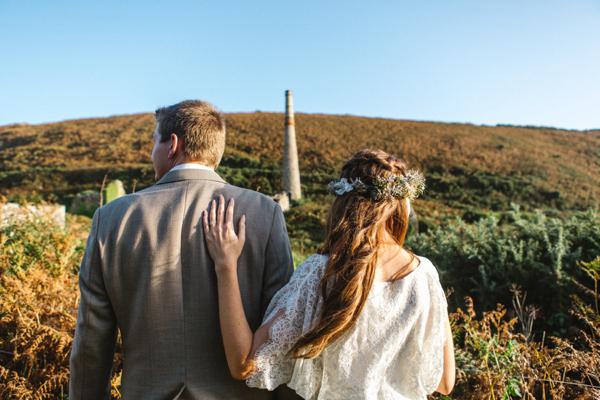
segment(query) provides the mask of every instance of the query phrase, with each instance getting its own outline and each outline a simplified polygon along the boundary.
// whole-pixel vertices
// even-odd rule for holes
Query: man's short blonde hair
[[[226,136],[225,117],[208,102],[196,100],[187,100],[168,107],[158,108],[155,112],[155,117],[161,142],[168,141],[172,134],[176,134],[182,142],[185,157],[187,161],[198,161],[210,166],[218,166],[225,149]]]

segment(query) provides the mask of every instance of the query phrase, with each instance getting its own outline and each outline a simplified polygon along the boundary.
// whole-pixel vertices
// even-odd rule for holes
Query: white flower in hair
[[[329,190],[335,192],[337,195],[341,195],[354,189],[354,186],[345,178],[341,178],[341,180],[337,182],[331,182],[329,185]]]

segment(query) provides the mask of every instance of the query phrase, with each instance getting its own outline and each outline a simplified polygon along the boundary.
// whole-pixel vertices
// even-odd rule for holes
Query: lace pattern
[[[447,317],[447,303],[435,268],[427,258],[420,257],[421,265],[405,278],[394,283],[375,283],[355,326],[327,348],[315,359],[290,359],[285,356],[301,334],[308,330],[318,315],[322,301],[318,288],[327,259],[325,255],[313,255],[296,270],[289,283],[276,294],[268,307],[263,323],[267,323],[276,318],[269,330],[269,338],[255,353],[255,373],[247,381],[248,386],[272,390],[284,382],[305,399],[423,399],[435,390],[441,378],[443,366],[443,348],[445,341],[445,321]]]

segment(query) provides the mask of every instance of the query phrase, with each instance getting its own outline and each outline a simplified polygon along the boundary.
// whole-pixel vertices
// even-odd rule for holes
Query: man
[[[213,170],[218,166],[225,148],[225,122],[223,116],[208,103],[200,101],[185,101],[175,105],[157,110],[152,158],[157,184],[145,190],[114,200],[96,211],[81,266],[79,282],[81,295],[71,360],[70,400],[109,399],[110,379],[118,328],[121,332],[124,357],[121,392],[124,399],[269,399],[270,392],[250,388],[231,377],[226,361],[219,325],[217,287],[213,263],[206,249],[201,216],[211,201],[222,196],[236,199],[236,222],[244,213],[247,217],[247,240],[238,264],[240,286],[245,311],[252,330],[257,329],[272,297],[289,279],[293,270],[293,262],[281,207],[262,194],[229,185]]]

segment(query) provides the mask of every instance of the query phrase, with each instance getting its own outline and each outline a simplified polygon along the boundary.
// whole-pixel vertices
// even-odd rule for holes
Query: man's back
[[[184,399],[239,398],[269,398],[268,392],[247,388],[244,382],[236,381],[230,375],[223,348],[219,325],[216,279],[213,263],[205,247],[201,216],[211,201],[222,195],[236,200],[235,222],[245,213],[247,220],[248,236],[237,266],[245,314],[253,331],[258,328],[270,299],[289,279],[293,270],[292,258],[282,213],[278,205],[263,195],[226,184],[214,172],[202,170],[178,170],[169,172],[156,186],[109,203],[96,213],[81,268],[80,285],[82,296],[72,359],[72,377],[70,398],[80,399],[104,398],[113,355],[116,324],[122,332],[124,358],[122,392],[124,399],[180,398]]]

